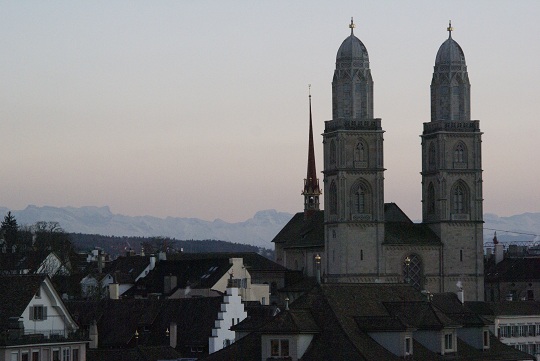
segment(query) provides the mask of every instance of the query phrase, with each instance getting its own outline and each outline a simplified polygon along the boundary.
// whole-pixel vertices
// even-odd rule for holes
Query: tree
[[[69,267],[71,266],[71,259],[75,253],[74,249],[68,234],[64,231],[58,222],[50,222],[38,221],[33,227],[35,237],[34,248],[39,251],[54,251],[64,264]]]
[[[6,245],[10,250],[14,245],[17,245],[18,225],[16,220],[14,216],[9,211],[1,223],[1,229],[4,234],[4,238]]]

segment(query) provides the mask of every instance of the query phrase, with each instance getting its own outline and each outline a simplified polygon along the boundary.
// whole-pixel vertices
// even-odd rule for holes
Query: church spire
[[[308,155],[307,176],[304,180],[304,189],[302,193],[304,196],[304,215],[305,219],[310,218],[313,213],[319,210],[319,196],[321,193],[319,186],[319,181],[317,177],[315,159],[313,136],[312,118],[310,84],[309,86],[309,136]]]

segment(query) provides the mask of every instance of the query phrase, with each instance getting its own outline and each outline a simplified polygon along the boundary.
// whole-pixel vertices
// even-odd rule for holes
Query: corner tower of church
[[[324,269],[327,281],[352,282],[373,282],[380,276],[382,245],[384,238],[384,203],[383,132],[380,119],[373,118],[373,82],[369,65],[369,59],[366,47],[354,34],[355,25],[351,19],[351,34],[342,43],[337,53],[335,70],[332,83],[333,119],[325,122],[325,129],[323,135],[324,154],[325,224],[325,246]]]
[[[453,29],[450,24],[448,28],[449,37],[440,47],[436,57],[431,88],[431,121],[424,124],[422,139],[422,208],[423,220],[440,238],[443,245],[443,264],[441,265],[443,278],[442,291],[454,290],[458,281],[471,299],[483,299],[483,212],[481,150],[481,133],[478,120],[470,120],[470,86],[464,54],[458,43],[451,38]]]

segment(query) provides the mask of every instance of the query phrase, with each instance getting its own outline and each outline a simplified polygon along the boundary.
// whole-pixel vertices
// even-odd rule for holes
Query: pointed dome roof
[[[349,26],[351,29],[351,35],[344,40],[341,45],[337,52],[336,61],[345,60],[359,60],[369,61],[368,54],[367,50],[364,44],[354,35],[353,30],[355,26],[352,20]]]
[[[450,23],[448,29],[449,37],[440,47],[438,51],[436,56],[435,65],[448,64],[453,64],[466,65],[464,53],[460,46],[456,41],[452,39],[451,34],[453,30]]]

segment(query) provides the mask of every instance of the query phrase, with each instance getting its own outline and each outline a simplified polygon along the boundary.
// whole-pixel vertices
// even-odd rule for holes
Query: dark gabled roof
[[[358,327],[365,332],[384,332],[388,331],[395,332],[399,332],[407,330],[411,326],[408,326],[401,321],[397,317],[391,316],[377,316],[373,317],[369,316],[359,316],[354,318]]]
[[[168,260],[160,261],[152,271],[145,277],[138,280],[133,288],[124,293],[125,297],[139,296],[146,297],[150,294],[164,294],[165,278],[169,276],[176,276],[177,285],[166,294],[171,294],[178,289],[192,288],[193,289],[211,289],[221,278],[225,276],[232,266],[229,262],[228,258],[219,258],[217,259],[200,259],[178,260]]]
[[[493,265],[487,269],[485,273],[486,277],[486,282],[497,282],[504,281],[508,282],[513,281],[523,281],[536,280],[540,279],[540,257],[534,257],[530,258],[506,258],[497,264]]]
[[[284,248],[324,247],[324,211],[316,211],[306,220],[303,212],[296,213],[293,217],[274,238],[271,242],[283,244]]]
[[[384,207],[385,213],[385,238],[384,242],[387,244],[416,244],[440,246],[441,244],[440,238],[435,234],[427,224],[419,223],[413,223],[399,207],[394,203],[385,203]],[[304,219],[304,212],[300,212],[296,214],[292,218],[275,237],[272,242],[277,244],[281,244],[283,248],[307,248],[324,247],[324,211],[316,211],[312,217],[308,219]]]
[[[116,283],[134,283],[136,278],[141,274],[150,263],[150,256],[122,256],[113,261],[106,266],[103,273],[113,275]]]
[[[87,348],[86,353],[86,361],[148,361],[171,360],[176,360],[181,358],[181,354],[173,348],[169,346],[137,346],[139,347],[126,349],[125,348],[119,349],[91,349]]]
[[[244,266],[251,272],[267,272],[286,271],[286,268],[275,262],[255,252],[215,252],[211,253],[184,253],[168,255],[168,260],[203,260],[224,259],[228,260],[231,258],[242,258]]]
[[[385,238],[384,242],[388,244],[417,244],[440,245],[440,238],[431,230],[427,224],[419,223],[413,223],[395,203],[385,203],[384,207],[385,213]]]
[[[475,302],[466,302],[467,307],[474,311],[477,314],[485,316],[519,316],[540,315],[540,302],[536,301],[517,301],[495,302],[483,302],[477,301]]]
[[[258,302],[249,301],[244,303],[244,309],[247,313],[247,317],[239,323],[231,327],[231,330],[247,332],[255,330],[259,328],[263,325],[267,323],[281,311],[277,306],[273,305],[262,305]]]
[[[310,311],[301,309],[292,309],[290,310],[286,310],[281,312],[269,322],[259,328],[256,332],[278,334],[296,334],[307,333],[312,334],[320,332],[320,328],[316,324]]]
[[[437,309],[432,306],[432,304],[427,301],[419,301],[409,302],[384,302],[384,305],[392,316],[399,318],[405,325],[423,330],[440,330],[447,327],[460,327],[460,324],[452,320]]]
[[[35,273],[43,262],[52,251],[24,251],[26,252],[4,253],[0,253],[0,271],[5,271],[9,272],[18,271],[29,270],[29,273]]]
[[[449,292],[447,293],[443,293],[433,294],[432,304],[446,315],[456,322],[466,327],[482,327],[487,324],[469,308],[460,301],[455,293]]]
[[[44,281],[47,276],[45,275],[0,275],[0,331],[5,330],[9,325],[9,319],[12,317],[20,317],[30,302],[37,292],[40,286]]]
[[[261,334],[274,334],[280,331],[279,324],[283,322],[283,329],[294,334],[295,327],[292,328],[288,313],[309,310],[310,317],[319,330],[314,336],[301,361],[353,360],[376,360],[395,361],[404,359],[391,353],[369,336],[368,332],[385,331],[402,331],[413,328],[407,324],[418,325],[422,327],[435,325],[440,329],[441,325],[449,327],[456,326],[455,322],[445,315],[410,285],[402,284],[322,284],[303,295],[290,305],[291,310],[283,312],[271,321],[269,325],[247,335],[230,346],[210,355],[202,360],[244,361],[261,359]],[[503,360],[526,360],[524,353],[503,345],[496,339],[492,337],[490,350],[476,350],[458,339],[458,353],[443,356],[426,348],[414,340],[414,360],[423,361],[449,360],[474,361]]]
[[[222,297],[202,297],[200,298],[170,299],[131,299],[92,301],[74,301],[65,303],[73,316],[81,326],[88,327],[95,319],[97,322],[100,348],[107,347],[119,347],[134,346],[135,341],[134,336],[136,330],[139,334],[139,345],[163,345],[165,332],[170,326],[170,322],[177,322],[178,345],[207,345],[213,327],[221,307]]]

